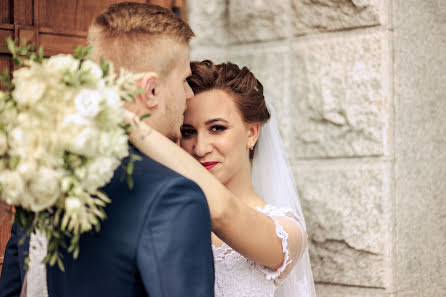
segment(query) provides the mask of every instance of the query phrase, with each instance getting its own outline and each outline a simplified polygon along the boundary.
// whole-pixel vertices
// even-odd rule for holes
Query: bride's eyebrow
[[[230,123],[226,120],[222,118],[217,118],[209,120],[204,124],[208,125],[216,122],[224,122],[229,124]]]

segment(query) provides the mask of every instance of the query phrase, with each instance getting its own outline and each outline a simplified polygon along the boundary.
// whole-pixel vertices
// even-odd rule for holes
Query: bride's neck
[[[261,199],[256,194],[252,185],[250,172],[249,168],[244,170],[241,170],[238,174],[234,175],[225,185],[226,188],[234,194],[237,198],[250,206],[255,207],[262,203]]]

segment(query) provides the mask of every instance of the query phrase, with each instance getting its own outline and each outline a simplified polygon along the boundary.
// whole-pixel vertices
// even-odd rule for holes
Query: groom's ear
[[[137,99],[141,101],[141,102],[146,108],[150,110],[155,108],[160,104],[158,95],[160,90],[159,78],[156,73],[147,73],[139,80],[137,84],[138,88],[143,90],[141,94],[137,95]]]

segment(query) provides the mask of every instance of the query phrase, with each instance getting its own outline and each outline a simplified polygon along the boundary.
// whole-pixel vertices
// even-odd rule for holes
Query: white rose
[[[124,133],[122,129],[117,129],[113,131],[108,133],[102,133],[100,138],[99,145],[99,151],[103,154],[109,156],[111,155],[120,159],[124,158],[128,156],[128,136]]]
[[[117,159],[113,158],[100,157],[91,161],[86,165],[87,173],[86,177],[82,182],[83,187],[88,191],[91,192],[95,191],[103,186],[109,182],[113,176],[115,170],[120,163]]]
[[[7,145],[7,138],[6,134],[2,131],[0,131],[0,156],[4,155],[7,151],[8,146]]]
[[[10,132],[10,144],[13,150],[18,150],[27,146],[28,143],[26,135],[22,128],[16,128]]]
[[[0,123],[7,124],[5,125],[10,125],[14,123],[17,117],[17,110],[14,108],[8,108],[2,112],[0,119]]]
[[[88,73],[87,78],[91,83],[95,83],[101,79],[102,79],[102,74],[103,76],[102,70],[96,63],[91,60],[86,60],[82,63],[81,67],[81,71]]]
[[[124,103],[122,99],[121,99],[117,90],[112,88],[108,88],[103,91],[105,100],[104,113],[103,111],[104,116],[100,118],[108,126],[114,126],[118,125],[123,122],[124,118]]]
[[[25,184],[18,172],[14,171],[7,170],[7,171],[0,172],[0,183],[3,189],[1,194],[1,198],[9,204],[12,205],[20,205],[21,200],[25,189]]]
[[[27,181],[36,176],[37,168],[36,162],[32,160],[20,160],[20,161],[16,169],[17,171],[25,181]]]
[[[121,109],[124,105],[124,103],[120,97],[117,89],[110,88],[106,88],[103,92],[106,99],[106,103],[110,108],[114,109],[118,108]]]
[[[97,116],[100,111],[100,103],[102,99],[102,96],[100,92],[93,90],[83,90],[75,97],[75,104],[77,112],[82,116],[89,118],[93,118]]]
[[[13,92],[13,96],[15,100],[19,105],[26,106],[30,106],[36,104],[42,97],[46,89],[46,84],[42,81],[38,79],[32,78],[33,79],[21,80],[15,80],[15,88]]]
[[[97,147],[98,133],[96,129],[90,128],[84,128],[82,132],[77,135],[72,135],[74,136],[68,146],[68,150],[74,153],[87,156],[94,156],[97,151]]]
[[[38,212],[43,210],[54,205],[60,194],[60,189],[59,185],[62,174],[61,172],[49,168],[41,167],[38,171],[36,175],[31,179],[29,186],[29,190],[34,199],[31,204],[31,210]]]
[[[71,55],[59,54],[48,59],[45,65],[49,72],[61,72],[68,71],[73,72],[77,70],[79,66],[79,60],[75,59]]]

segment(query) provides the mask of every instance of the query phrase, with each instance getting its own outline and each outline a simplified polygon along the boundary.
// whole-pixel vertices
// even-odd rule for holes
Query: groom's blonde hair
[[[142,3],[125,2],[112,5],[100,13],[93,21],[89,28],[88,35],[88,44],[93,47],[92,57],[98,60],[101,55],[107,60],[111,60],[115,65],[116,70],[122,67],[135,72],[155,71],[162,76],[167,74],[175,65],[175,54],[177,49],[182,46],[187,47],[190,40],[194,35],[190,27],[178,16],[170,10],[159,6]]]

